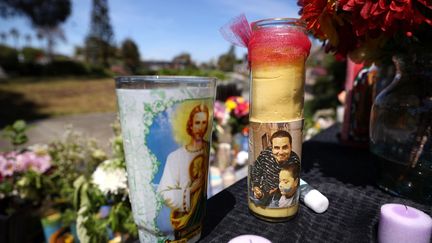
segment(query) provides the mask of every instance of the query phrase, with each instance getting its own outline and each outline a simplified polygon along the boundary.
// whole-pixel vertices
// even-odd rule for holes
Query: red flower
[[[302,21],[303,19],[307,24],[306,28],[313,31],[317,38],[324,38],[325,34],[321,31],[321,24],[322,20],[327,13],[327,1],[325,0],[299,0],[298,5],[302,7],[300,11]]]
[[[313,32],[315,36],[322,40],[327,41],[325,50],[334,51],[338,54],[344,55],[359,48],[373,47],[380,49],[381,47],[377,43],[381,44],[386,41],[390,41],[396,37],[396,35],[403,34],[409,38],[418,31],[421,25],[426,24],[432,25],[432,0],[322,0],[299,0],[301,19],[307,22],[307,28]]]

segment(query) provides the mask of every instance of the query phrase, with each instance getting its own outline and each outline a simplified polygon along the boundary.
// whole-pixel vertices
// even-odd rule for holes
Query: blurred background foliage
[[[61,41],[66,41],[62,25],[71,14],[72,4],[70,0],[0,0],[0,17],[6,19],[18,17],[28,18],[36,34],[21,33],[19,29],[13,28],[0,32],[0,127],[19,119],[25,119],[29,121],[46,117],[71,114],[95,112],[114,112],[116,108],[114,89],[112,77],[119,75],[171,75],[194,76],[210,76],[218,78],[220,84],[234,84],[236,92],[232,92],[232,87],[228,90],[229,85],[221,86],[218,90],[226,100],[229,96],[243,95],[247,100],[249,95],[249,76],[247,56],[237,57],[234,45],[230,47],[216,59],[198,63],[189,52],[181,52],[170,60],[159,61],[146,58],[145,54],[141,55],[136,40],[129,38],[119,41],[115,41],[115,34],[109,15],[108,0],[93,0],[88,26],[89,30],[81,45],[76,46],[72,57],[56,53],[56,45]],[[315,125],[314,115],[319,109],[335,109],[339,104],[336,96],[343,88],[342,84],[345,79],[345,62],[338,61],[331,55],[325,54],[316,42],[307,63],[306,93],[309,97],[305,103],[305,111],[306,129]]]

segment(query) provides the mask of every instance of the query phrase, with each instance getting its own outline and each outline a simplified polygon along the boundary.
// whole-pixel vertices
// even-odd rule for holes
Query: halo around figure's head
[[[172,115],[171,120],[173,135],[176,142],[181,145],[186,145],[190,141],[191,137],[188,132],[188,122],[190,118],[192,112],[196,113],[199,112],[206,112],[208,109],[208,124],[206,132],[203,140],[209,141],[211,133],[211,123],[212,115],[211,105],[212,99],[204,99],[202,100],[188,100],[178,104],[175,110]]]

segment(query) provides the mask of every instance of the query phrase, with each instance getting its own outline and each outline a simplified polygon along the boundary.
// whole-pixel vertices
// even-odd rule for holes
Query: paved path
[[[41,120],[30,123],[27,133],[29,140],[26,145],[31,145],[37,143],[46,143],[62,137],[62,135],[68,126],[72,126],[73,130],[81,133],[87,137],[93,137],[98,141],[98,145],[108,153],[110,150],[110,140],[113,136],[111,125],[116,120],[116,113],[92,113],[90,114],[85,114],[65,116],[46,119]],[[0,138],[0,151],[11,149],[9,143],[4,138]]]

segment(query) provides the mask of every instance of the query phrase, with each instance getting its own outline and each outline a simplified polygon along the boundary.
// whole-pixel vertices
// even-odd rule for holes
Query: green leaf
[[[83,186],[86,181],[84,176],[80,176],[75,180],[73,184],[75,189],[74,194],[73,200],[73,204],[74,206],[77,210],[81,208],[81,191]]]
[[[13,140],[13,144],[16,145],[20,145],[26,143],[28,141],[28,137],[24,134],[20,134],[22,133],[18,134],[17,134]]]
[[[18,133],[21,133],[25,131],[26,129],[26,122],[23,120],[17,120],[12,126],[14,130]]]
[[[41,184],[41,177],[38,175],[36,175],[35,178],[36,184],[36,188],[39,189],[42,187]]]
[[[88,217],[89,216],[85,216],[85,214],[86,208],[80,208],[78,212],[77,221],[77,232],[80,242],[85,243],[89,243],[91,240],[90,236],[88,234],[87,229],[85,226],[85,221],[87,221]]]

